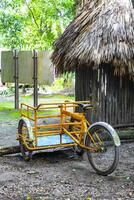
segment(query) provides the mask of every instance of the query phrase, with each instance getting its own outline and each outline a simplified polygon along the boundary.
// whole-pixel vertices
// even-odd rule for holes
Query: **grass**
[[[19,110],[11,109],[1,109],[0,107],[0,122],[7,122],[12,121],[18,119],[19,119],[20,115]]]
[[[38,99],[38,103],[51,102],[61,102],[67,100],[73,101],[74,100],[74,96],[70,96],[62,95],[58,94],[60,95],[42,95],[42,96],[40,95]],[[1,103],[0,101],[0,109],[2,108],[6,109],[10,109],[12,108],[13,110],[14,106],[14,97],[11,98],[13,99],[10,98],[5,101],[4,101],[4,97],[3,100]],[[19,98],[19,102],[21,103],[25,103],[33,106],[33,96],[29,95],[30,96],[22,96]]]
[[[14,109],[14,97],[4,100],[4,97],[2,102],[0,102],[0,122],[7,122],[15,120],[19,120],[20,116],[20,113],[18,109]],[[66,100],[70,100],[70,101],[72,100],[73,102],[74,98],[73,96],[59,95],[46,95],[44,96],[39,96],[38,102],[40,103],[51,102],[64,102]],[[22,102],[33,106],[33,98],[30,94],[29,96],[21,96],[20,99],[20,103],[22,103]]]

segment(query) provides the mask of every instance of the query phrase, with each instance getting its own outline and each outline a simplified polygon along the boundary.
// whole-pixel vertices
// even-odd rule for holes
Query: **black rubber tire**
[[[26,148],[20,138],[19,142],[20,146],[20,150],[23,158],[25,161],[30,161],[30,160],[32,157],[32,151],[27,150],[27,148]],[[19,122],[18,129],[19,134],[23,135],[24,134],[23,129],[24,126],[25,128],[26,130],[27,128],[27,139],[29,139],[29,135],[27,126],[26,125],[24,120],[22,118]],[[28,145],[32,145],[30,144],[28,143]]]
[[[119,146],[116,145],[111,132],[110,131],[108,127],[109,125],[105,123],[99,124],[95,123],[97,124],[88,129],[89,133],[91,134],[94,139],[96,143],[96,144],[100,146],[101,151],[95,152],[87,151],[87,153],[88,159],[90,163],[93,168],[97,173],[97,174],[105,176],[112,173],[116,168],[119,160]],[[104,161],[102,158],[103,154],[105,159],[106,157],[106,151],[107,153],[109,147],[110,151],[112,148],[113,146],[113,158],[112,163]],[[95,146],[94,145],[94,144],[91,140],[90,136],[87,134],[86,133],[85,141],[85,145],[91,147]],[[106,169],[100,169],[95,162],[95,158],[94,156],[99,159],[99,155],[100,153],[101,157],[100,161],[105,168]],[[108,154],[106,159],[111,158],[111,154]],[[98,139],[98,135],[102,142],[101,143]],[[110,165],[108,166],[107,167],[107,162]],[[100,131],[103,130],[103,132]],[[103,146],[104,144],[106,146]],[[110,139],[111,137],[111,141]],[[97,137],[96,135],[97,134]],[[100,136],[99,135],[100,133]],[[103,142],[103,145],[102,144]]]

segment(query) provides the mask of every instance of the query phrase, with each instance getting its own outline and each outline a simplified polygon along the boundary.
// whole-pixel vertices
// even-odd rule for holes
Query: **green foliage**
[[[74,77],[75,79],[74,75],[75,77],[74,73],[73,73],[69,72],[71,73],[66,73],[59,77],[55,79],[53,86],[52,85],[51,90],[56,91],[60,91],[64,89],[73,88],[74,84]]]
[[[64,78],[62,77],[58,77],[60,78],[56,78],[52,87],[51,88],[52,91],[60,91],[64,89]]]
[[[63,31],[70,21],[74,17],[75,11],[75,4],[73,0],[17,0],[0,0],[0,25],[1,41],[5,47],[13,48],[21,48],[34,49],[32,48],[39,49],[52,49],[52,44],[55,40]]]
[[[26,200],[32,200],[32,199],[28,193]]]
[[[34,0],[29,3],[29,5],[27,2],[28,12],[28,18],[29,20],[27,22],[28,26],[28,30],[26,33],[26,35],[28,39],[28,44],[31,48],[42,49],[47,49],[51,48],[52,44],[57,37],[62,33],[64,29],[72,18],[73,14],[73,10],[72,8],[73,4],[73,0],[38,0]]]
[[[17,48],[21,48],[22,45],[24,45],[23,31],[24,29],[24,21],[25,17],[22,14],[22,10],[21,12],[22,7],[22,3],[21,0],[14,0],[10,1],[6,0],[1,0],[0,11],[0,26],[1,42],[5,47],[9,47],[12,49]]]
[[[87,197],[87,199],[85,200],[92,200],[91,197]]]
[[[75,75],[74,73],[70,72],[68,73],[67,71],[64,75],[63,73],[63,76],[62,76],[64,80],[63,87],[66,88],[72,88],[74,83]]]
[[[7,87],[6,89],[6,87],[2,90],[0,90],[0,95],[3,96],[8,96],[14,94],[15,88],[13,87]]]

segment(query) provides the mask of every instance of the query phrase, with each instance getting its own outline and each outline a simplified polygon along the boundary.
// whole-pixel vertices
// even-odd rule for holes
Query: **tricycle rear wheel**
[[[31,146],[30,142],[28,142],[29,138],[29,133],[28,128],[24,120],[22,119],[21,119],[18,126],[18,131],[19,135],[20,135],[26,139],[24,140],[28,140],[26,142],[28,146]],[[22,139],[22,138],[19,139],[20,149],[23,159],[26,161],[29,161],[32,157],[32,151],[30,151],[26,148]]]

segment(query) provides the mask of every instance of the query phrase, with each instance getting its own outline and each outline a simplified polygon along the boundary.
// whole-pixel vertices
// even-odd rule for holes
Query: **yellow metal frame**
[[[97,146],[93,148],[85,146],[84,141],[84,137],[86,132],[87,134],[88,127],[90,124],[86,119],[84,113],[77,113],[76,110],[77,106],[78,108],[78,104],[91,104],[91,102],[87,101],[83,101],[69,102],[67,101],[62,103],[61,102],[55,103],[46,103],[40,104],[36,107],[33,107],[23,103],[21,105],[21,117],[25,117],[33,123],[32,129],[34,138],[35,139],[31,140],[27,138],[22,134],[18,133],[18,140],[23,143],[23,144],[29,152],[30,151],[47,149],[51,148],[64,147],[77,146],[77,145],[86,150],[94,152],[98,149]],[[60,144],[43,146],[37,146],[37,138],[42,136],[46,136],[59,135],[60,133]],[[60,123],[54,124],[47,124],[43,125],[38,124],[38,120],[41,119],[45,119],[47,118],[59,118]],[[66,144],[62,142],[62,135],[65,134],[69,136],[74,142]],[[46,115],[42,115],[42,111],[43,113],[49,109],[50,110],[54,109],[58,109],[59,113],[58,114]],[[68,129],[71,125],[75,130],[73,131]],[[88,133],[91,140],[95,143],[90,133]],[[66,118],[71,118],[75,120],[72,122],[67,120],[69,119]],[[44,130],[46,129],[54,129],[52,130]],[[44,131],[39,131],[42,130]],[[33,145],[28,145],[31,144]]]

